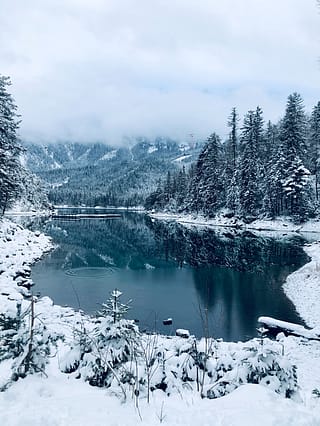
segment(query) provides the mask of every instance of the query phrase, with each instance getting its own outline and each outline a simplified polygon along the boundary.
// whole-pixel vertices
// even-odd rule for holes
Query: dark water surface
[[[258,237],[248,232],[242,232],[219,228],[187,228],[173,222],[169,223],[151,219],[143,214],[123,212],[120,219],[84,219],[73,221],[53,219],[28,224],[33,229],[40,229],[52,237],[58,247],[32,268],[32,278],[35,283],[34,291],[51,297],[55,303],[79,308],[88,313],[94,313],[107,298],[111,290],[118,287],[123,293],[123,303],[132,298],[132,307],[127,316],[139,320],[141,329],[154,329],[167,334],[174,333],[176,328],[186,328],[198,336],[204,335],[202,316],[208,310],[210,335],[228,340],[245,339],[256,335],[257,319],[260,315],[272,316],[286,321],[301,322],[292,304],[285,296],[281,286],[287,275],[300,267],[308,260],[302,249],[303,240],[297,237],[276,239]],[[169,317],[173,319],[173,326],[164,326],[161,321]]]

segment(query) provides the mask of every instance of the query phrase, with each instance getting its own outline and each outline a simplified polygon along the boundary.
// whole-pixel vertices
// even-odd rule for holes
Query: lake
[[[141,330],[155,330],[167,334],[174,334],[177,328],[185,328],[197,336],[204,335],[206,318],[210,335],[227,340],[243,340],[256,336],[257,318],[262,315],[271,316],[282,320],[302,323],[292,304],[286,297],[282,289],[282,284],[288,275],[309,260],[302,249],[303,239],[293,234],[276,238],[258,236],[246,231],[238,231],[230,229],[183,226],[174,222],[165,222],[153,219],[144,214],[123,211],[120,218],[68,220],[62,219],[34,219],[28,226],[32,229],[40,229],[52,238],[57,248],[32,267],[32,278],[35,284],[34,292],[52,298],[56,304],[71,306],[93,315],[108,297],[110,292],[116,288],[123,292],[122,303],[132,299],[127,317],[138,320]],[[172,318],[174,324],[167,326],[163,325],[163,319]],[[87,213],[85,208],[73,212]],[[106,212],[100,209],[96,213]]]

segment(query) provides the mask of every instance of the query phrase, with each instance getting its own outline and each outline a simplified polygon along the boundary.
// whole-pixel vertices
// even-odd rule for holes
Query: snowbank
[[[304,247],[306,253],[311,257],[311,261],[295,272],[288,277],[283,287],[287,296],[294,304],[298,313],[305,321],[308,326],[315,327],[320,331],[320,241]]]
[[[3,219],[0,228],[0,308],[3,310],[8,300],[19,300],[26,296],[30,295],[29,288],[33,284],[30,278],[30,265],[40,258],[46,252],[52,249],[53,246],[50,239],[39,232],[34,233],[23,228],[19,225]]]
[[[0,405],[7,408],[0,413],[1,426],[100,426],[106,424],[116,426],[129,426],[140,425],[155,426],[161,424],[173,426],[215,425],[226,426],[269,426],[273,425],[286,426],[314,426],[319,425],[316,414],[311,413],[309,409],[300,404],[284,399],[262,387],[255,385],[245,385],[227,396],[214,401],[201,400],[199,396],[186,393],[180,396],[164,397],[160,391],[154,393],[149,406],[145,401],[141,401],[139,408],[141,418],[132,403],[121,404],[118,399],[107,395],[105,390],[97,390],[80,381],[68,380],[65,374],[45,380],[34,377],[29,377],[23,381],[19,382],[12,388],[0,395]]]

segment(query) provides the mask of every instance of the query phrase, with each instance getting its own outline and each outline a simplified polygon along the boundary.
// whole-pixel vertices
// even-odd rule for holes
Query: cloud
[[[0,41],[1,73],[12,77],[12,89],[22,117],[21,136],[35,141],[76,140],[82,141],[101,140],[116,143],[126,136],[144,135],[148,136],[165,135],[184,138],[192,132],[200,138],[215,130],[224,136],[226,119],[232,107],[237,106],[242,114],[260,104],[264,110],[267,119],[277,120],[283,112],[287,95],[295,90],[303,94],[308,110],[317,102],[320,73],[318,61],[319,51],[319,16],[315,0],[236,0],[138,0],[28,0],[1,0]]]

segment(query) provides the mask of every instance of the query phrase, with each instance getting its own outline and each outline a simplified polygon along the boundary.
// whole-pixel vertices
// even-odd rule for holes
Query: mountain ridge
[[[116,147],[99,142],[93,143],[85,143],[71,142],[44,145],[25,143],[26,150],[22,157],[22,163],[30,170],[41,178],[47,185],[50,201],[56,204],[92,205],[125,205],[130,206],[143,204],[147,195],[155,189],[160,179],[164,179],[168,172],[172,172],[184,166],[188,168],[192,162],[196,160],[203,144],[199,141],[191,143],[184,143],[168,138],[159,137],[154,139],[138,138],[135,144],[128,147]]]

